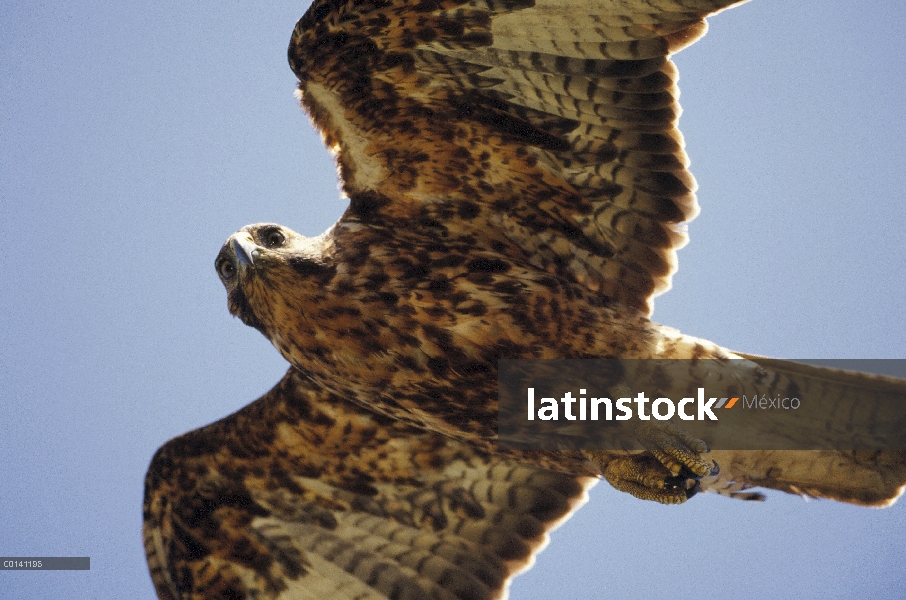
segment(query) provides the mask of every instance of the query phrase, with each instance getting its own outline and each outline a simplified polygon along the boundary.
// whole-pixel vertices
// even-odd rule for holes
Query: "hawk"
[[[870,398],[878,388],[903,394],[905,383],[741,355],[650,321],[653,297],[667,290],[686,236],[684,224],[699,211],[678,125],[677,72],[669,57],[705,34],[705,17],[737,2],[708,0],[315,0],[290,37],[289,62],[299,79],[299,99],[337,161],[349,208],[331,230],[309,239],[275,223],[250,225],[227,239],[214,264],[227,292],[230,312],[265,335],[292,365],[283,380],[264,397],[223,420],[170,441],[156,453],[146,477],[144,539],[151,575],[160,597],[500,598],[510,578],[530,564],[551,530],[584,502],[586,491],[599,477],[640,498],[678,504],[700,490],[757,501],[756,486],[874,506],[894,502],[906,482],[906,455],[890,451],[715,451],[676,428],[639,432],[646,452],[500,451],[496,443],[498,359],[618,358],[712,358],[733,377],[772,397],[791,389]]]

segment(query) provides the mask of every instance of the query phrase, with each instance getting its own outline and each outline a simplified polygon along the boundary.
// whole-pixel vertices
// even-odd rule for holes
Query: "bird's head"
[[[277,325],[299,319],[304,315],[308,291],[321,287],[335,270],[324,263],[324,236],[308,238],[277,224],[265,223],[246,226],[228,238],[217,255],[215,266],[217,273],[227,292],[229,310],[246,324],[257,329],[270,338],[279,331]]]

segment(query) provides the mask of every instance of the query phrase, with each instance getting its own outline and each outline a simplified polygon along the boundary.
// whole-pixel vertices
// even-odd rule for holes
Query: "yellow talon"
[[[599,471],[612,486],[641,499],[651,500],[667,504],[680,504],[693,496],[700,490],[699,479],[719,472],[718,464],[705,459],[700,455],[709,451],[705,443],[691,436],[683,429],[670,423],[649,423],[638,424],[636,431],[637,438],[648,452],[637,454],[628,454],[600,451],[585,451],[586,456],[598,467]]]

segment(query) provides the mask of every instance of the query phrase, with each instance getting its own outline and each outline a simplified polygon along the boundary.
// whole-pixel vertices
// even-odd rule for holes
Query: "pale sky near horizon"
[[[272,221],[315,236],[342,213],[334,165],[292,97],[296,81],[286,62],[286,44],[308,2],[135,3],[76,0],[72,2],[8,3],[0,6],[0,277],[4,305],[0,338],[0,556],[91,556],[88,572],[0,572],[0,598],[152,598],[140,535],[143,475],[154,451],[169,438],[227,415],[267,391],[282,376],[287,364],[260,334],[231,317],[212,263],[224,239],[246,223]],[[906,149],[905,6],[892,1],[874,3],[758,0],[713,17],[708,36],[678,56],[684,113],[680,122],[700,190],[701,215],[690,224],[691,244],[681,251],[673,290],[657,299],[654,320],[736,350],[786,358],[906,358]],[[772,493],[762,505],[704,496],[675,508],[635,500],[601,483],[586,506],[556,533],[534,568],[514,581],[511,598],[655,598],[700,595],[716,598],[892,598],[906,590],[906,501],[881,511]]]

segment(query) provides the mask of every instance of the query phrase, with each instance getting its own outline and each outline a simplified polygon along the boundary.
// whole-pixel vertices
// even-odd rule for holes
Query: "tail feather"
[[[892,505],[903,492],[906,485],[906,451],[812,451],[790,450],[755,451],[716,450],[706,455],[720,465],[721,473],[701,481],[702,490],[747,499],[761,499],[756,497],[746,497],[744,491],[756,487],[773,489],[806,497],[831,499],[864,506],[883,507]]]
[[[721,466],[721,473],[702,482],[703,489],[737,497],[752,487],[770,488],[807,497],[824,498],[866,506],[882,507],[892,505],[906,488],[906,454],[896,442],[906,430],[901,403],[906,402],[906,380],[883,376],[822,367],[751,355],[738,354],[770,371],[782,375],[802,391],[802,396],[832,401],[837,408],[832,417],[814,429],[829,432],[832,427],[844,433],[854,425],[870,429],[877,424],[878,430],[900,432],[889,447],[896,449],[866,450],[856,449],[794,450],[716,450],[708,455]]]

